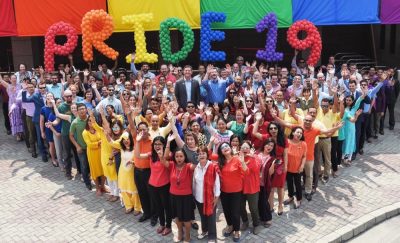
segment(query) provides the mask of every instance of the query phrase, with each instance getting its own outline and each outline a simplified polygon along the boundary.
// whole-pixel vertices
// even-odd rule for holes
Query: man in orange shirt
[[[155,212],[154,203],[151,202],[149,190],[148,183],[150,176],[150,158],[144,159],[133,157],[135,167],[134,174],[135,183],[137,188],[141,204],[142,204],[143,214],[141,218],[139,218],[139,222],[143,222],[151,218],[151,225],[154,226],[157,224],[157,216]],[[125,112],[128,118],[130,131],[135,141],[136,139],[137,132],[144,132],[142,138],[140,142],[140,154],[151,153],[152,147],[152,141],[149,132],[148,124],[145,122],[140,122],[137,127],[137,131],[133,118],[137,116],[141,112],[137,109],[132,110],[128,108]]]
[[[307,147],[306,162],[304,167],[304,171],[306,176],[305,185],[305,196],[308,201],[312,201],[312,197],[311,193],[312,191],[313,173],[314,157],[315,141],[316,137],[320,135],[325,135],[329,136],[341,127],[343,126],[343,123],[339,123],[334,126],[330,129],[324,129],[318,128],[313,126],[314,119],[311,115],[307,114],[304,119],[298,116],[297,114],[293,113],[292,115],[294,118],[299,120],[299,124],[292,124],[281,119],[274,114],[273,115],[274,119],[282,125],[287,127],[292,128],[300,125],[304,130],[304,135],[306,144],[307,142]],[[290,106],[295,106],[292,102]]]

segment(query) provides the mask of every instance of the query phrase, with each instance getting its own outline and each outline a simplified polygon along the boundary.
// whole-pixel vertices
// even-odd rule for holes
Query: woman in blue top
[[[52,100],[54,100],[54,96],[51,92],[46,94],[45,106],[42,107],[40,114],[40,125],[41,135],[42,139],[47,141],[49,145],[49,152],[51,157],[52,163],[54,167],[58,167],[59,166],[57,161],[56,158],[55,146],[54,144],[53,133],[50,129],[46,127],[46,123],[50,122],[49,117],[51,114],[55,116],[54,111],[54,107]]]
[[[362,113],[362,109],[358,110],[360,106],[361,102],[365,96],[364,92],[357,100],[355,103],[352,95],[348,95],[345,99],[343,94],[340,98],[340,113],[342,120],[344,123],[343,127],[339,131],[339,140],[343,140],[342,151],[343,153],[344,165],[348,166],[351,165],[351,159],[352,155],[356,150],[356,144],[355,123],[358,117]]]

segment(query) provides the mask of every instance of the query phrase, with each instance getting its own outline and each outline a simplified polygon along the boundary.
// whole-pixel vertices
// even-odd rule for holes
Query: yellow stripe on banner
[[[131,32],[133,27],[126,24],[122,24],[122,16],[127,15],[149,13],[153,13],[154,20],[150,23],[145,23],[144,26],[145,30],[159,30],[161,22],[166,19],[172,17],[180,18],[188,23],[191,28],[196,29],[200,29],[200,0],[108,0],[108,12],[113,18],[115,28],[113,32]]]

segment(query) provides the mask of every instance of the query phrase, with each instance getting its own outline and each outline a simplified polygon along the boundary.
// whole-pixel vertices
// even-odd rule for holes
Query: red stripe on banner
[[[0,0],[0,36],[13,36],[17,35],[17,28],[15,20],[13,5],[12,0]]]

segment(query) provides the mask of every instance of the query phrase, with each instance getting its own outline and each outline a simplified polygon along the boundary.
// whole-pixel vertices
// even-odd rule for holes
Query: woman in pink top
[[[139,143],[136,143],[135,150],[135,158],[150,158],[150,166],[151,172],[149,180],[149,190],[161,225],[157,228],[157,233],[165,236],[172,232],[171,229],[171,224],[172,220],[170,204],[170,184],[169,179],[170,173],[168,167],[162,162],[164,153],[165,144],[166,144],[165,140],[162,136],[158,136],[153,139],[152,146],[152,153],[139,154]],[[141,138],[141,134],[139,134],[136,138],[139,142]]]

